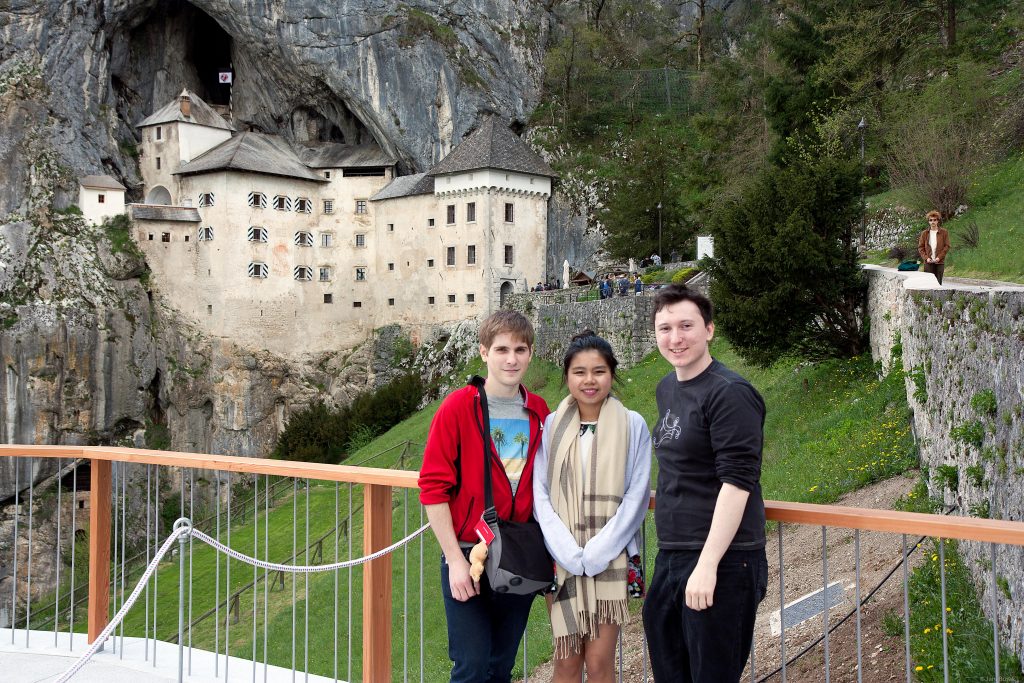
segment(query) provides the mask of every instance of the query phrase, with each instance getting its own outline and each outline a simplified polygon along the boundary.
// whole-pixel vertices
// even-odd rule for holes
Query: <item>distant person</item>
[[[600,281],[599,285],[599,289],[600,299],[604,300],[611,297],[611,285],[609,280],[609,276],[606,275],[604,279]]]
[[[662,260],[660,256],[656,253],[651,255],[651,261],[655,267],[660,267],[662,264]]]
[[[535,595],[500,594],[491,590],[485,573],[477,583],[471,576],[468,555],[478,540],[475,529],[484,511],[484,442],[479,390],[472,384],[450,393],[436,410],[427,438],[419,477],[420,499],[443,553],[440,570],[442,594],[448,628],[448,654],[452,662],[451,683],[508,682]],[[528,392],[520,382],[531,362],[534,331],[530,322],[519,312],[503,310],[490,315],[479,327],[479,352],[487,371],[484,386],[492,432],[495,456],[491,472],[494,505],[500,519],[524,522],[532,516],[534,460],[541,438],[541,427],[550,410],[543,398]]]
[[[642,295],[644,290],[644,284],[639,274],[634,272],[634,295],[638,296]]]
[[[918,243],[918,252],[924,264],[923,270],[934,275],[941,287],[943,281],[944,267],[944,260],[950,248],[948,231],[941,226],[941,214],[934,210],[927,213],[928,228],[921,232]]]
[[[676,250],[672,250],[670,254],[670,256],[671,262],[675,263],[679,262],[679,256],[677,251]]]
[[[715,333],[712,303],[703,295],[682,285],[670,285],[655,296],[653,320],[658,350],[674,369],[656,387],[659,417],[653,435],[658,467],[655,519],[658,547],[655,571],[642,612],[655,682],[738,683],[750,652],[757,609],[766,592],[768,572],[765,548],[765,511],[760,487],[765,401],[748,381],[710,356],[709,344]]]
[[[627,276],[624,272],[621,276],[618,281],[618,292],[620,297],[625,297],[629,289],[629,281]]]
[[[541,447],[536,458],[533,482],[535,516],[544,531],[545,544],[555,561],[555,586],[549,608],[555,647],[553,683],[580,683],[585,669],[588,683],[612,683],[615,679],[615,652],[620,628],[629,621],[627,578],[630,565],[640,565],[640,532],[650,500],[651,440],[644,418],[610,395],[618,362],[609,343],[588,329],[572,339],[563,361],[563,380],[570,393],[545,421]]]

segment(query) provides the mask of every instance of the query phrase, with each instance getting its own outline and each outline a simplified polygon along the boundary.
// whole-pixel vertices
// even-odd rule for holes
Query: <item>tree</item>
[[[503,448],[506,442],[506,436],[503,430],[500,427],[492,429],[491,436],[499,456],[500,457],[502,448]]]
[[[603,186],[601,193],[601,207],[597,216],[606,235],[605,248],[611,256],[624,260],[644,257],[658,251],[660,241],[666,251],[682,246],[685,241],[693,236],[693,229],[687,218],[684,196],[687,191],[687,130],[682,126],[662,119],[653,119],[636,128],[631,138],[623,139],[602,170]],[[659,238],[659,203],[661,225]]]
[[[711,297],[717,307],[716,322],[745,359],[764,366],[791,352],[814,359],[833,355],[852,356],[866,351],[865,320],[866,285],[856,259],[853,228],[859,215],[859,168],[857,162],[832,156],[809,160],[802,158],[788,167],[763,170],[740,195],[723,201],[713,215],[711,225],[715,240],[715,258],[706,265],[712,277]]]

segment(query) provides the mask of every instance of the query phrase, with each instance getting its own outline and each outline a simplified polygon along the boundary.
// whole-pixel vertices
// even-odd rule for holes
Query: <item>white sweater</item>
[[[550,498],[550,483],[547,476],[551,429],[555,413],[549,414],[545,421],[541,446],[538,450],[534,465],[533,487],[534,497],[534,515],[543,530],[546,547],[556,562],[574,575],[596,576],[605,570],[612,560],[628,547],[631,555],[638,552],[634,539],[644,520],[650,502],[650,475],[652,452],[650,432],[643,418],[634,411],[629,411],[629,451],[626,462],[624,495],[618,509],[604,527],[582,549],[554,510]]]

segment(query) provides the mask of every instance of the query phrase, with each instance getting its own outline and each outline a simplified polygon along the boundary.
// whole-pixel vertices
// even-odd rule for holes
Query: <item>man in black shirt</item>
[[[759,483],[765,410],[763,399],[747,381],[711,357],[708,346],[714,334],[711,302],[699,293],[675,284],[659,292],[655,300],[654,326],[659,350],[674,368],[657,386],[659,417],[653,436],[659,465],[655,517],[659,548],[655,571],[642,612],[655,681],[738,682],[750,650],[757,607],[765,595],[767,580],[764,506]]]

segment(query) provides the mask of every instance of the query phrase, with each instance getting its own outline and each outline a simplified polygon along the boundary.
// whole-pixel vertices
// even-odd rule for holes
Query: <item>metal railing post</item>
[[[89,553],[88,643],[93,643],[107,625],[108,621],[110,570],[111,554],[111,462],[107,460],[91,459],[91,466]]]
[[[364,570],[363,607],[363,665],[362,680],[367,683],[391,680],[391,665],[392,575],[390,554],[366,563]],[[389,485],[369,485],[364,486],[364,553],[368,555],[388,546],[391,542],[392,524],[392,490]]]

